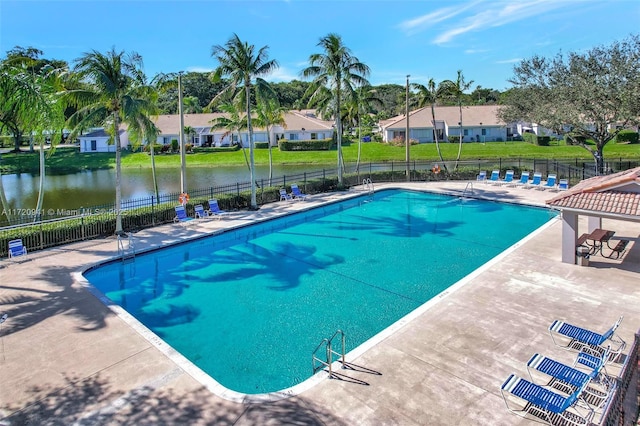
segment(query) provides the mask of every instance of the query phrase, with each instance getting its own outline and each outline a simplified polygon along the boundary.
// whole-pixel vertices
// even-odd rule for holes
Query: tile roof
[[[480,106],[462,106],[463,122],[463,127],[476,126],[482,125],[487,127],[496,126],[504,126],[504,123],[497,116],[500,105],[484,105]],[[460,111],[458,106],[435,106],[435,115],[436,121],[445,121],[449,127],[458,127]],[[427,128],[432,128],[432,119],[431,106],[426,107],[415,110],[409,112],[409,121],[412,128],[422,127]],[[380,123],[383,128],[406,128],[406,124],[405,115],[403,114],[384,121]]]
[[[640,220],[640,167],[604,176],[598,176],[584,180],[572,188],[545,202],[550,206],[560,209],[580,210],[584,212],[626,216],[634,220]]]

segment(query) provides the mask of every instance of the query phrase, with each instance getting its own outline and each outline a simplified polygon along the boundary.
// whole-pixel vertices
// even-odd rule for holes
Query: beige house
[[[431,107],[429,106],[409,112],[409,138],[421,143],[428,143],[435,142],[435,131],[438,131],[438,141],[447,141],[450,136],[459,137],[462,132],[464,142],[480,142],[507,141],[517,134],[517,127],[515,123],[507,125],[498,118],[499,105],[485,105],[481,106],[462,106],[462,123],[460,123],[460,111],[458,106],[435,106],[435,127],[433,122]],[[383,141],[388,142],[396,138],[404,139],[407,125],[405,114],[380,122]]]
[[[290,140],[307,140],[331,138],[333,134],[333,122],[319,119],[312,110],[304,110],[300,111],[289,111],[284,114],[285,126],[272,126],[269,130],[269,136],[265,128],[253,127],[254,142],[266,142],[270,140],[272,146],[277,145],[277,141],[282,138]],[[248,134],[247,130],[233,131],[226,129],[215,129],[211,127],[213,121],[220,117],[225,117],[224,113],[208,113],[206,114],[183,114],[184,126],[194,128],[194,133],[190,135],[185,135],[186,143],[190,143],[196,146],[228,146],[235,143],[239,143],[243,146],[248,146]],[[176,115],[162,115],[157,117],[155,122],[161,133],[158,138],[157,143],[168,144],[174,139],[179,140],[180,116]]]

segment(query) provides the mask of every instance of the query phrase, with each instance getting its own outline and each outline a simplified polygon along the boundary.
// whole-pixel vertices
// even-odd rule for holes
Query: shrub
[[[522,135],[523,141],[524,141],[531,144],[536,144],[536,136],[534,133],[528,132],[524,132]]]
[[[550,139],[552,139],[548,136],[537,136],[535,139],[536,142],[538,146],[549,146],[550,144]]]
[[[231,145],[233,146],[223,147],[194,147],[193,150],[194,153],[201,153],[222,152],[226,152],[237,151],[241,149],[240,145]]]
[[[289,141],[285,139],[280,139],[278,142],[279,149],[282,151],[309,151],[326,150],[330,150],[333,144],[333,138],[327,138],[329,139],[317,140],[305,140]]]
[[[269,143],[267,142],[254,142],[254,147],[257,149],[268,149],[269,147]]]
[[[162,153],[169,153],[171,150],[171,145],[167,144],[163,145],[160,151]]]
[[[459,136],[455,135],[449,135],[448,138],[448,142],[451,143],[458,143],[460,139]]]
[[[174,152],[178,152],[179,148],[179,144],[177,139],[172,139],[171,144],[171,150]]]
[[[158,153],[162,152],[163,146],[162,144],[155,143],[154,145],[153,143],[154,153]],[[149,153],[150,153],[150,150],[151,144],[147,144],[143,146],[143,151]]]
[[[619,143],[623,143],[636,144],[639,142],[640,136],[639,138],[639,133],[631,130],[621,130],[616,137],[616,142]]]

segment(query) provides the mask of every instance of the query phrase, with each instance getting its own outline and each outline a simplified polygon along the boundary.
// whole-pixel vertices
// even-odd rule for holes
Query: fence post
[[[156,221],[155,218],[156,220],[155,214],[156,216],[155,209],[155,196],[153,195],[151,196],[152,220],[152,225],[156,226],[155,225]]]

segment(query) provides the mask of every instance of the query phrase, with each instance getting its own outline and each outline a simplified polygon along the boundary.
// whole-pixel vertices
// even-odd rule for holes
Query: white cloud
[[[186,71],[191,72],[198,72],[202,73],[207,72],[213,72],[215,68],[210,67],[192,66],[186,68]]]
[[[285,67],[280,66],[280,67],[267,76],[265,79],[269,81],[278,82],[283,81],[288,82],[294,80],[300,80],[300,76],[296,73],[292,72]]]
[[[497,64],[503,64],[516,63],[521,61],[523,59],[521,58],[511,58],[513,59],[509,59],[496,61]]]
[[[450,19],[462,13],[479,2],[475,1],[463,6],[446,7],[418,17],[401,22],[398,26],[403,31],[408,34],[414,34],[420,32],[433,25]]]

